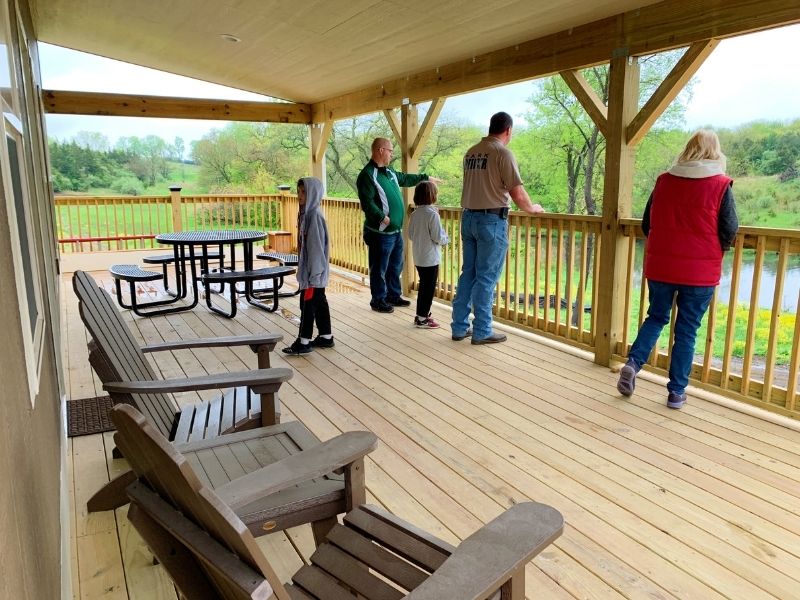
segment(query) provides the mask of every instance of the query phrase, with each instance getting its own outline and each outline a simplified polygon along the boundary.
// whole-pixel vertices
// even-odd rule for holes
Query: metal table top
[[[267,237],[267,233],[262,231],[242,229],[240,230],[220,230],[198,231],[184,231],[160,234],[155,237],[156,241],[163,244],[188,244],[197,245],[252,242],[262,240]]]

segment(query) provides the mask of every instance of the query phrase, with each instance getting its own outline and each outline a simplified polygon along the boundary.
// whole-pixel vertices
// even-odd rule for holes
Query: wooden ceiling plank
[[[561,77],[569,87],[584,109],[598,128],[604,137],[608,139],[608,109],[592,87],[589,84],[580,72],[576,70],[569,70],[560,72]]]
[[[800,0],[728,0],[724,3],[699,3],[692,0],[667,0],[544,37],[371,86],[312,104],[312,114],[315,121],[344,118],[399,106],[405,97],[412,103],[422,103],[436,97],[450,96],[608,62],[616,49],[624,49],[629,56],[644,55],[689,45],[702,40],[730,37],[746,33],[800,22]]]
[[[653,124],[680,93],[686,84],[697,71],[718,44],[720,40],[704,40],[692,44],[654,92],[629,125],[626,132],[627,140],[630,145],[637,145],[651,128]]]
[[[410,149],[411,157],[418,160],[424,149],[431,134],[436,121],[444,106],[446,98],[435,98],[432,102],[413,142]]]
[[[42,100],[46,112],[52,114],[69,114],[115,116],[128,116],[166,118],[181,118],[213,120],[310,124],[311,106],[306,104],[186,98],[53,90],[42,90]]]

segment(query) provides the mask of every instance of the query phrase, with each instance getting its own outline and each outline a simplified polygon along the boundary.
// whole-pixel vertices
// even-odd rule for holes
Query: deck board
[[[412,327],[413,309],[399,309],[389,316],[368,310],[368,289],[337,276],[328,290],[337,347],[297,358],[274,353],[272,366],[292,366],[295,376],[280,391],[284,420],[299,419],[322,440],[352,429],[372,429],[382,442],[366,461],[368,498],[454,544],[514,503],[528,499],[549,503],[563,512],[567,523],[563,536],[528,567],[527,598],[729,598],[786,599],[800,595],[800,432],[692,396],[682,411],[666,409],[664,388],[656,379],[640,377],[633,399],[622,399],[615,390],[616,374],[548,341],[510,335],[508,343],[482,347],[450,340],[448,327],[424,332]],[[146,548],[125,520],[125,510],[94,516],[77,506],[73,512],[75,538],[73,556],[76,598],[100,598],[95,573],[103,567],[102,583],[124,598],[174,598],[174,590],[146,559]],[[283,310],[271,314],[241,305],[236,320],[221,319],[201,306],[189,312],[147,319],[123,313],[142,343],[193,337],[256,333],[266,330],[282,333],[288,344],[296,335],[297,298],[282,299]],[[254,368],[256,358],[246,347],[160,353],[156,366],[165,377]],[[71,463],[77,504],[125,463],[108,457],[112,437],[107,435],[72,440]],[[69,281],[65,276],[63,304],[69,397],[77,398],[101,393],[86,361],[85,338]],[[260,545],[276,558],[275,568],[283,578],[306,561],[314,547],[309,526],[261,539]],[[208,396],[187,393],[177,398],[180,404]],[[443,308],[433,307],[443,323],[449,319]]]

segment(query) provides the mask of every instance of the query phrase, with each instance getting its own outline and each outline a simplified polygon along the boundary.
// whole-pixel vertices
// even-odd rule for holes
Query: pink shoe
[[[430,315],[425,318],[415,317],[414,323],[415,327],[419,328],[428,329],[435,329],[441,327]]]

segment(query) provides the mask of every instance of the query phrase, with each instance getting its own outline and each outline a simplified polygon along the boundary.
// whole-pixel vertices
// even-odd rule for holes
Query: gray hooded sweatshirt
[[[301,289],[327,287],[329,275],[329,240],[327,224],[320,208],[323,191],[322,183],[316,178],[312,177],[302,178],[306,193],[306,204],[299,216],[299,230],[298,235],[299,253],[297,273],[297,279]]]

